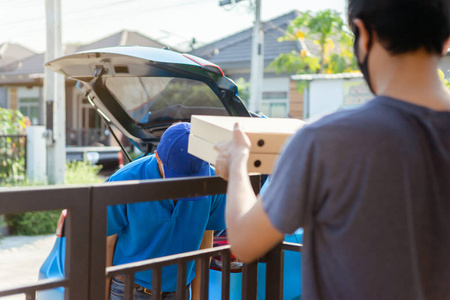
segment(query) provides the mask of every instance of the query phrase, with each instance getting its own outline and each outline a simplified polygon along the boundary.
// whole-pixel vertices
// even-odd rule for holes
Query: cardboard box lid
[[[194,135],[190,134],[189,136],[188,149],[188,153],[189,153],[214,165],[218,156],[218,152],[214,148],[214,144],[208,142]],[[249,158],[247,165],[248,171],[249,173],[253,173],[270,174],[275,164],[278,154],[254,153],[250,153]]]
[[[287,138],[293,134],[306,123],[298,119],[282,118],[261,118],[239,117],[192,115],[191,122],[191,134],[213,144],[230,141],[233,135],[234,124],[239,123],[242,130],[246,133],[250,140],[251,144],[251,153],[271,153],[278,154]]]

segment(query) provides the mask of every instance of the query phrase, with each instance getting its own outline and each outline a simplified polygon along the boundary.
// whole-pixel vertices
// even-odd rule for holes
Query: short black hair
[[[440,55],[446,40],[450,35],[450,0],[348,0],[348,21],[351,29],[356,35],[358,30],[352,21],[356,18],[363,20],[369,30],[374,30],[377,34],[383,46],[393,55],[415,51],[424,48],[427,52]]]

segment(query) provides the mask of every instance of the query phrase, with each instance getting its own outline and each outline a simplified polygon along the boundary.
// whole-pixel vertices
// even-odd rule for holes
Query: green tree
[[[294,51],[280,55],[272,62],[271,66],[279,73],[283,72],[301,74],[314,74],[318,73],[329,74],[347,72],[351,72],[358,69],[356,61],[354,57],[352,48],[353,42],[353,36],[346,26],[339,13],[333,10],[324,10],[314,14],[308,11],[301,14],[298,18],[294,19],[288,27],[285,36],[279,38],[279,42],[290,41],[297,41],[303,46],[301,52]],[[313,41],[313,43],[317,45],[319,54],[315,56],[310,53],[306,47],[305,40]]]
[[[0,108],[0,136],[2,136],[0,139],[0,184],[8,182],[14,182],[22,180],[25,178],[25,139],[12,137],[12,135],[21,135],[25,134],[26,121],[24,116],[19,112],[21,111]]]
[[[238,87],[239,96],[243,102],[247,105],[249,104],[248,102],[250,98],[250,83],[243,78],[241,76],[236,82],[236,84]]]
[[[450,89],[450,80],[445,78],[445,75],[443,71],[439,69],[439,71],[438,69],[439,76],[444,84]]]
[[[0,108],[0,134],[5,135],[24,134],[25,132],[26,122],[25,118],[20,111],[16,110]]]

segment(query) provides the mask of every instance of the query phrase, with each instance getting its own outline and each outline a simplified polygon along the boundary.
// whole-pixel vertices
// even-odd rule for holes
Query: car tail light
[[[123,167],[123,154],[120,150],[120,152],[118,152],[118,162],[119,168]]]
[[[242,272],[242,268],[243,264],[244,263],[240,262],[231,252],[230,257],[230,272],[233,273],[237,273]],[[222,257],[220,256],[213,256],[211,260],[210,269],[221,271],[222,269]],[[228,245],[227,237],[219,236],[221,237],[214,237],[213,247]]]
[[[222,76],[223,78],[224,74],[221,68],[218,66],[210,62],[198,57],[188,54],[183,54],[183,56],[191,60],[200,65],[205,69],[211,72],[213,72]]]
[[[65,219],[67,215],[67,209],[64,209],[61,213],[59,220],[57,225],[56,232],[57,237],[63,237],[64,235],[64,229]]]

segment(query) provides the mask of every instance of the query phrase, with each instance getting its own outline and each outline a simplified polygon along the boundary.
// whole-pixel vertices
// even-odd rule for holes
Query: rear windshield
[[[136,121],[140,123],[148,123],[154,121],[154,117],[163,115],[167,112],[175,110],[212,110],[224,111],[218,114],[226,113],[222,103],[216,94],[212,91],[210,87],[203,82],[184,78],[164,77],[111,77],[105,79],[105,85],[111,93],[129,115]]]

